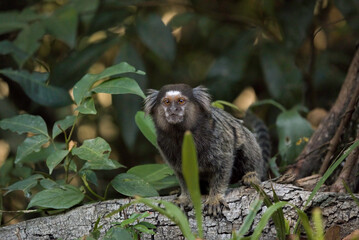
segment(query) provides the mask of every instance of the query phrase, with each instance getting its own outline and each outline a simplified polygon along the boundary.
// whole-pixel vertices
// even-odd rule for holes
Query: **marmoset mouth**
[[[183,121],[183,116],[182,116],[175,114],[171,114],[166,117],[167,121],[171,124],[177,124]]]

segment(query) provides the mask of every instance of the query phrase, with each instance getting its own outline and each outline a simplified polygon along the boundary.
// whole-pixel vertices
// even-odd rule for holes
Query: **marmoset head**
[[[192,89],[189,85],[183,84],[172,84],[163,86],[159,91],[155,90],[149,90],[149,94],[145,100],[145,107],[144,107],[146,114],[150,114],[153,118],[157,126],[165,129],[170,125],[183,125],[186,129],[190,129],[197,119],[199,114],[203,113],[210,113],[210,108],[211,98],[207,91],[207,89],[201,86]]]

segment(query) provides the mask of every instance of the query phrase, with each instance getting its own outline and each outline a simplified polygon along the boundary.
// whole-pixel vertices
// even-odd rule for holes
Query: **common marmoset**
[[[216,216],[221,213],[223,207],[228,207],[224,195],[229,183],[235,183],[242,179],[243,183],[248,185],[252,182],[258,183],[264,178],[266,171],[266,160],[269,156],[269,141],[264,143],[261,149],[253,133],[243,126],[242,121],[238,119],[221,109],[211,106],[211,98],[206,88],[201,86],[193,88],[185,84],[164,85],[160,90],[149,90],[149,94],[146,98],[144,109],[147,114],[151,115],[154,121],[157,133],[157,140],[161,155],[173,169],[179,181],[181,189],[181,194],[176,201],[183,206],[189,206],[191,202],[182,173],[181,158],[182,143],[185,131],[190,130],[193,135],[198,156],[199,173],[200,181],[208,184],[209,191],[205,203],[208,214]],[[263,122],[257,121],[254,126],[262,136],[268,140],[268,133]]]

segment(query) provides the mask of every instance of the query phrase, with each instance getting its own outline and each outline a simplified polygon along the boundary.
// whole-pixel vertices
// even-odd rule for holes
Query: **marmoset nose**
[[[173,103],[170,107],[170,112],[174,113],[178,111],[178,109]]]

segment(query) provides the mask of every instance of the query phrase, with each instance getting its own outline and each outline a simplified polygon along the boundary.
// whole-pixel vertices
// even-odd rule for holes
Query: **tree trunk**
[[[320,167],[322,157],[326,152],[330,142],[336,132],[340,122],[346,112],[348,105],[354,94],[359,83],[359,49],[357,49],[350,66],[345,80],[335,103],[326,117],[312,136],[310,140],[298,157],[296,162],[288,171],[286,175],[292,175],[294,180],[310,175],[313,171],[317,171]],[[332,148],[336,148],[338,146],[331,146]]]
[[[152,214],[144,220],[157,226],[156,233],[152,239],[184,239],[178,227],[164,216],[158,214],[142,204],[132,205],[121,212],[116,214],[110,218],[103,217],[113,211],[130,202],[130,199],[119,199],[95,203],[82,206],[60,215],[47,217],[43,217],[26,221],[13,225],[0,228],[0,239],[14,240],[23,239],[75,239],[89,234],[92,230],[98,218],[101,218],[99,226],[104,225],[100,230],[103,238],[105,232],[112,226],[111,223],[123,221],[128,216],[135,212],[141,212],[148,211]],[[216,219],[205,215],[203,220],[205,240],[218,239],[229,239],[233,230],[238,230],[242,224],[249,211],[250,204],[259,196],[254,189],[242,187],[229,190],[226,197],[230,210],[224,210],[224,217]],[[331,226],[339,225],[341,238],[359,227],[359,208],[348,194],[342,194],[327,192],[319,192],[309,205],[306,212],[310,212],[313,207],[321,207],[324,221],[324,226],[327,228]],[[301,209],[311,193],[295,186],[272,183],[275,190],[280,200],[289,201]],[[297,213],[289,205],[284,207],[284,213],[286,218],[293,227],[297,219]],[[275,239],[275,230],[271,220],[269,224],[265,228],[261,239]],[[252,230],[255,228],[260,218],[267,208],[263,205],[258,213],[252,226]],[[193,210],[188,213],[189,220],[193,231],[196,231],[195,219]],[[271,182],[266,182],[261,185],[267,194],[271,195]],[[161,197],[161,199],[170,201],[173,200],[174,196]],[[151,235],[143,235],[143,239],[151,239]]]

